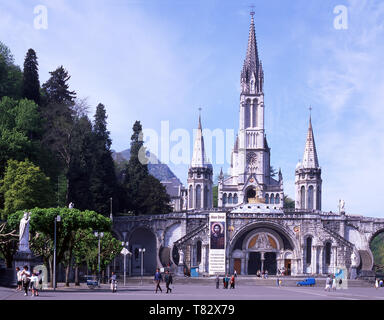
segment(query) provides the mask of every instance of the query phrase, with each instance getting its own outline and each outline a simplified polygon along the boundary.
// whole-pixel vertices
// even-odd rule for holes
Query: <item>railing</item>
[[[175,242],[174,243],[176,246],[181,244],[186,241],[187,241],[200,232],[206,228],[208,228],[208,224],[204,223],[206,224],[203,224],[194,229],[184,236]]]

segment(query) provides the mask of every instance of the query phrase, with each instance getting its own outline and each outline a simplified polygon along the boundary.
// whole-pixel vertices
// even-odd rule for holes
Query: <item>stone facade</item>
[[[288,275],[324,275],[336,272],[337,267],[351,270],[353,253],[357,258],[355,264],[359,277],[372,276],[373,260],[370,244],[375,235],[384,231],[384,219],[377,219],[348,215],[344,212],[336,213],[321,211],[322,180],[311,120],[310,121],[303,159],[296,167],[296,198],[295,209],[283,209],[284,196],[282,175],[280,171],[277,179],[272,178],[270,172],[270,151],[264,131],[264,95],[263,91],[264,75],[262,65],[258,55],[253,17],[252,17],[247,53],[241,76],[240,117],[240,127],[232,155],[231,177],[225,178],[222,171],[219,178],[218,208],[212,209],[212,166],[206,158],[200,118],[191,164],[188,174],[188,189],[178,190],[178,195],[182,194],[183,200],[177,207],[185,211],[166,215],[142,216],[119,216],[114,219],[114,233],[121,240],[128,243],[128,247],[131,252],[128,274],[138,275],[141,267],[140,260],[144,259],[144,274],[153,274],[156,267],[165,267],[169,266],[175,270],[198,267],[201,274],[209,273],[209,213],[214,212],[226,213],[226,271],[231,274],[236,270],[239,275],[254,275],[259,271],[266,271],[270,274],[278,274],[283,271]],[[117,272],[121,272],[122,258],[117,263]],[[140,256],[140,248],[146,248],[144,258]]]

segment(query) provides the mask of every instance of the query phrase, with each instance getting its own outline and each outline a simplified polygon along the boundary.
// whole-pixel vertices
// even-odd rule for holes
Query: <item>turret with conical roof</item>
[[[194,144],[193,154],[190,167],[188,173],[188,209],[191,210],[207,209],[212,208],[213,204],[212,186],[213,182],[212,180],[213,170],[212,165],[207,158],[205,150],[202,126],[201,123],[201,116],[199,116],[199,121]]]
[[[322,188],[321,170],[318,159],[313,131],[311,115],[309,121],[309,125],[305,147],[303,158],[302,162],[299,162],[296,167],[295,173],[296,201],[295,205],[296,209],[305,210],[321,210],[321,186]]]

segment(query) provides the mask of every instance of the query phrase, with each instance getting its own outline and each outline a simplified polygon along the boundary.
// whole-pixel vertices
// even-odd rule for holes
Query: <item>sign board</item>
[[[226,213],[210,213],[209,218],[209,233],[210,239],[209,254],[209,274],[213,275],[217,273],[224,274],[226,271],[226,217]]]

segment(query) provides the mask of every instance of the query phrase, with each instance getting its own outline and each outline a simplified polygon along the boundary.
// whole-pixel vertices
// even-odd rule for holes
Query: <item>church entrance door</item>
[[[291,259],[285,259],[285,265],[286,275],[289,276],[291,275]]]
[[[261,253],[259,252],[251,252],[250,254],[249,252],[248,270],[248,274],[251,275],[256,275],[258,270],[261,270]]]
[[[264,265],[264,271],[266,271],[267,270],[269,275],[276,275],[277,273],[277,268],[276,253],[274,252],[266,252],[264,255],[264,260],[265,258]]]
[[[234,271],[236,271],[239,276],[241,273],[241,259],[234,259]]]

